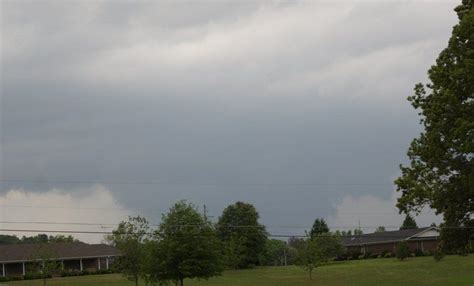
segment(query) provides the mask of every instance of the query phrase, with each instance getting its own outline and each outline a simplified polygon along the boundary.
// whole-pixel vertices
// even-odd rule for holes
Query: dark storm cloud
[[[3,178],[34,180],[102,182],[130,209],[144,209],[155,218],[174,201],[183,198],[208,205],[216,215],[226,204],[236,200],[247,200],[255,203],[268,224],[309,224],[316,215],[328,217],[344,196],[370,195],[390,199],[392,184],[410,140],[419,130],[416,115],[405,100],[416,82],[425,80],[425,72],[447,41],[455,16],[451,9],[454,3],[317,3],[277,4],[250,2],[238,4],[166,2],[158,4],[126,2],[89,2],[65,5],[58,2],[2,2],[2,99],[1,103],[2,153],[0,171]],[[76,184],[3,184],[2,190],[21,187],[27,190],[44,191],[56,187],[74,191]],[[106,182],[129,182],[158,181],[164,184],[148,185],[107,184]],[[318,184],[343,184],[336,186],[322,186]]]

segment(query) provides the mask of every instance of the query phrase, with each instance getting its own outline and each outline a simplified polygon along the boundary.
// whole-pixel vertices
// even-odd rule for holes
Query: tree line
[[[4,235],[0,234],[0,244],[15,244],[38,243],[48,243],[71,242],[80,242],[76,239],[70,235],[54,235],[39,234],[32,236],[22,236],[21,238],[15,235]]]
[[[311,279],[314,269],[340,254],[344,251],[339,235],[331,233],[324,220],[318,219],[305,238],[291,238],[288,242],[275,239],[270,239],[264,225],[259,223],[259,215],[255,207],[249,203],[237,202],[226,207],[216,223],[210,221],[205,211],[201,212],[195,205],[186,201],[178,201],[167,213],[162,215],[160,224],[157,229],[152,229],[147,219],[141,216],[131,217],[120,223],[106,239],[112,245],[118,248],[123,254],[114,262],[114,268],[136,284],[141,280],[150,285],[155,284],[162,285],[173,283],[184,286],[184,279],[206,279],[221,274],[224,269],[243,269],[266,265],[283,265],[296,264],[306,268]]]

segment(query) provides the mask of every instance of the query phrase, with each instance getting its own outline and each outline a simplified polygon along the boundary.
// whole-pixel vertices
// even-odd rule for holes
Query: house
[[[435,227],[427,227],[423,228],[410,229],[394,231],[389,231],[367,234],[342,237],[342,244],[347,248],[348,252],[367,254],[365,253],[379,254],[383,252],[395,252],[397,243],[402,241],[406,241],[409,247],[412,252],[419,250],[425,252],[432,252],[436,250],[438,243],[439,229]]]
[[[80,242],[72,242],[68,243],[43,243],[21,244],[12,244],[0,245],[0,276],[21,276],[33,271],[38,264],[47,260],[56,261],[60,264],[63,271],[96,271],[109,269],[113,263],[114,259],[121,254],[117,249],[111,246],[103,244],[88,244]]]

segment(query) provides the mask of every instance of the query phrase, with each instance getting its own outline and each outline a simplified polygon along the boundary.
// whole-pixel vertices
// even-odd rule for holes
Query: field
[[[222,276],[213,278],[208,281],[185,280],[185,285],[194,286],[215,286],[219,285],[240,286],[258,285],[263,286],[290,286],[305,285],[332,286],[349,285],[353,286],[378,285],[404,286],[408,285],[453,286],[474,286],[474,254],[467,257],[449,256],[440,262],[435,262],[432,257],[412,258],[402,262],[392,259],[379,259],[339,262],[321,267],[314,272],[313,280],[309,280],[306,272],[295,266],[281,267],[264,267],[250,270],[234,271],[227,271]],[[49,279],[47,285],[54,286],[58,285],[79,286],[87,285],[108,286],[130,286],[134,284],[115,274],[110,275],[103,275]],[[14,286],[42,286],[42,281],[35,281],[11,282],[6,285]]]

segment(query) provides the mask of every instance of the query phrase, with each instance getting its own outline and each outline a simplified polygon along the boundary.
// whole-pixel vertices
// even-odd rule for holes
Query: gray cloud
[[[235,200],[247,200],[256,204],[267,224],[310,224],[315,216],[331,216],[345,196],[369,195],[389,199],[393,190],[392,181],[396,177],[410,139],[420,131],[416,115],[405,100],[416,82],[426,80],[425,72],[445,45],[456,18],[452,10],[456,2],[315,3],[276,4],[267,2],[219,3],[185,3],[79,2],[65,5],[58,2],[2,2],[2,41],[1,156],[0,173],[3,178],[34,180],[102,182],[130,209],[143,210],[156,219],[174,201],[184,198],[208,205],[215,216],[227,204]],[[74,192],[76,184],[59,183],[43,184],[2,182],[2,191],[20,187],[37,192],[59,187]],[[157,185],[106,184],[106,182],[131,182],[135,181],[160,181]],[[344,184],[336,186],[323,186],[319,184]]]

